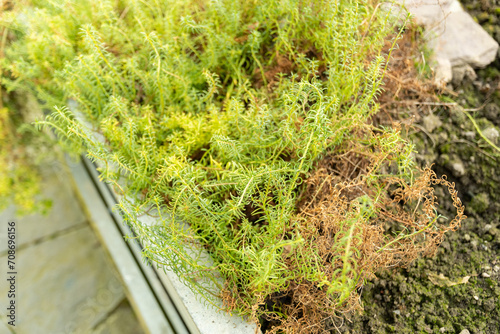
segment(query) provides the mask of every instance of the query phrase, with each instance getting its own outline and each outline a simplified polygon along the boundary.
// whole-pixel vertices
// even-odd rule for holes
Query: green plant
[[[0,92],[0,135],[0,210],[5,210],[10,204],[14,204],[17,210],[16,214],[20,216],[37,212],[44,213],[48,210],[51,204],[50,200],[40,198],[41,192],[41,177],[39,169],[39,159],[36,158],[35,151],[42,146],[48,147],[48,142],[43,137],[35,132],[32,126],[23,123],[23,113],[17,108],[3,105],[3,97]]]
[[[419,185],[411,155],[413,148],[397,130],[366,125],[379,108],[376,102],[387,59],[400,34],[396,34],[387,48],[387,37],[396,29],[390,14],[364,1],[179,1],[149,2],[137,0],[107,1],[42,1],[3,14],[2,21],[10,43],[1,66],[11,74],[1,82],[10,90],[30,89],[48,106],[56,106],[53,113],[40,123],[50,126],[66,146],[99,162],[103,179],[124,196],[118,207],[143,243],[146,259],[172,269],[194,290],[214,305],[222,295],[226,309],[276,323],[274,329],[307,328],[312,321],[317,331],[325,313],[340,311],[356,304],[353,291],[383,262],[378,260],[359,271],[363,226],[374,224],[383,203],[389,202],[387,184],[417,184],[421,192],[433,179],[428,174]],[[317,249],[301,203],[313,203],[305,183],[323,161],[352,152],[352,143],[360,143],[356,150],[370,152],[372,167],[338,182],[357,182],[364,192],[348,200],[337,194],[342,213],[334,222],[340,229],[326,256]],[[270,309],[265,303],[305,282],[324,294],[312,301],[328,307],[316,314],[296,314],[279,300]],[[443,228],[435,224],[429,203],[420,216],[419,201],[413,212],[442,235]],[[409,224],[397,232],[417,244],[419,224]],[[144,214],[157,215],[157,225],[140,224]],[[382,235],[373,247],[375,251],[388,243]],[[336,260],[327,267],[319,258],[331,256]],[[293,300],[307,309],[306,299]],[[400,181],[386,182],[389,175]],[[207,250],[213,262],[205,259]],[[395,251],[386,247],[382,253]]]

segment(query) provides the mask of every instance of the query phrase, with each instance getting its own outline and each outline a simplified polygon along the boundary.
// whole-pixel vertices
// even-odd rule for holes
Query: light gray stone
[[[92,332],[94,334],[140,334],[145,333],[139,325],[138,321],[129,303],[124,300],[119,306],[104,322],[95,328]]]
[[[464,329],[458,334],[470,334],[470,331],[468,329]]]
[[[451,81],[453,77],[453,72],[450,60],[445,58],[435,58],[431,63],[432,68],[434,69],[435,81],[440,84],[443,83],[443,84],[447,83]]]
[[[461,65],[454,66],[452,69],[452,80],[455,85],[459,85],[463,80],[467,78],[471,80],[476,80],[477,76],[474,70],[470,65],[466,64],[459,64]]]
[[[489,127],[491,128],[488,128],[483,131],[483,135],[489,140],[494,143],[496,143],[500,135],[499,131],[494,127]]]
[[[474,140],[476,136],[476,132],[472,131],[466,131],[468,132],[464,132],[463,134],[466,138],[470,140]]]
[[[396,1],[405,7],[414,17],[417,23],[430,27],[437,25],[447,17],[450,13],[464,11],[458,2],[459,1],[453,0],[398,0]]]
[[[474,67],[484,67],[491,63],[495,58],[499,47],[497,42],[476,22],[472,18],[468,13],[461,11],[451,12],[435,31],[437,32],[434,50],[436,58],[442,58],[449,59],[452,66],[458,66],[467,64]]]
[[[52,200],[52,207],[46,216],[39,214],[35,214],[19,217],[16,214],[16,207],[12,205],[4,211],[0,213],[0,253],[5,252],[7,250],[5,221],[16,221],[17,233],[17,246],[26,244],[80,224],[84,223],[86,219],[66,178],[66,175],[58,163],[56,162],[51,166],[45,167],[42,172],[42,182],[41,187],[43,194],[42,198]]]
[[[465,168],[462,162],[463,161],[456,161],[451,164],[452,170],[454,175],[458,177],[465,175]]]
[[[426,130],[430,133],[434,131],[435,129],[440,127],[442,124],[438,116],[432,114],[425,116],[423,119],[423,125]]]
[[[495,59],[499,47],[497,42],[477,23],[473,19],[469,14],[465,12],[457,0],[396,0],[400,5],[413,15],[417,23],[424,25],[426,29],[425,37],[428,41],[428,46],[434,53],[430,62],[435,74],[435,79],[438,84],[444,85],[454,79],[460,81],[467,75],[471,76],[471,67],[478,68],[485,67]]]
[[[122,286],[112,267],[106,260],[106,256],[89,226],[86,226],[58,237],[18,251],[16,259],[16,264],[18,293],[16,299],[18,310],[16,333],[20,334],[37,333],[89,333],[92,328],[103,321],[106,317],[125,297]],[[0,280],[0,295],[5,296],[8,288],[6,282]],[[0,263],[6,263],[6,256],[1,256]]]

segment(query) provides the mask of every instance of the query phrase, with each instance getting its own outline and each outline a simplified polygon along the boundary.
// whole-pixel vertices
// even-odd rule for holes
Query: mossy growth
[[[388,59],[403,30],[397,28],[393,15],[370,1],[269,0],[263,1],[84,1],[30,1],[2,13],[3,36],[8,45],[1,67],[10,74],[1,81],[8,90],[30,90],[48,107],[55,106],[52,114],[42,121],[58,134],[61,144],[75,152],[83,152],[100,163],[102,176],[123,197],[118,207],[143,244],[145,259],[172,269],[189,286],[216,307],[221,296],[225,309],[248,315],[269,329],[322,332],[325,317],[360,308],[358,294],[365,280],[380,268],[407,264],[421,254],[432,254],[445,232],[459,227],[464,211],[452,185],[429,170],[417,171],[412,158],[413,146],[401,136],[401,127],[382,127],[369,122],[379,109],[377,101]],[[448,187],[458,214],[449,224],[439,223],[433,193],[435,184]],[[141,224],[141,215],[155,215],[158,224]],[[205,260],[207,250],[213,261]]]
[[[482,193],[478,194],[473,197],[470,205],[471,209],[475,210],[477,213],[481,213],[487,210],[488,208],[490,203],[489,202],[489,196],[485,193]]]

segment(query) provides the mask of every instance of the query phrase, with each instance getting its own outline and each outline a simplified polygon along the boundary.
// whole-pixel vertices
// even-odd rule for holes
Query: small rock
[[[472,140],[475,138],[476,134],[474,131],[466,131],[468,132],[464,132],[464,135],[467,139]]]
[[[482,277],[487,278],[491,277],[490,274],[486,273],[485,271],[483,274],[482,272]]]
[[[446,132],[439,132],[438,136],[438,140],[442,142],[444,142],[448,141],[449,136],[448,135]]]
[[[430,133],[435,129],[440,127],[442,124],[438,116],[431,114],[429,115],[424,117],[423,120],[423,125],[426,130]]]
[[[486,232],[490,230],[492,227],[492,225],[490,224],[486,224],[484,227],[484,231]]]
[[[474,295],[473,297],[476,301],[479,300],[479,297]],[[463,332],[462,330],[461,334]],[[467,330],[467,332],[468,332],[468,331]]]
[[[500,266],[496,265],[493,267],[493,271],[496,272],[498,272],[500,270]]]
[[[489,298],[484,301],[483,304],[484,309],[488,312],[490,312],[496,309],[496,298],[492,297],[494,298]]]
[[[464,238],[466,241],[470,241],[471,238],[470,235],[466,234],[465,233]]]
[[[491,128],[488,128],[483,131],[483,135],[489,140],[494,143],[496,143],[500,134],[498,130],[494,127],[489,127]]]
[[[484,86],[483,85],[482,81],[477,80],[473,82],[473,84],[476,88],[480,89]]]
[[[491,120],[494,121],[496,121],[500,112],[500,107],[494,103],[490,103],[486,105],[485,109],[486,117]]]
[[[468,329],[464,329],[458,334],[470,334],[470,331]]]
[[[477,247],[478,243],[478,241],[476,240],[472,240],[471,243],[472,246]]]
[[[468,186],[472,182],[469,176],[466,175],[462,177],[461,178],[460,180],[464,186]]]
[[[453,73],[451,63],[449,59],[441,58],[436,58],[435,61],[432,65],[435,75],[435,83],[438,85],[443,85],[451,81],[453,77]]]
[[[488,92],[491,88],[490,84],[488,83],[487,83],[483,85],[482,86],[480,89],[481,92],[484,93],[488,93]]]
[[[461,64],[467,64],[476,67],[485,67],[495,59],[499,47],[497,42],[477,23],[473,20],[471,16],[465,12],[454,12],[447,16],[446,21],[441,27],[444,31],[438,36],[439,40],[438,44],[440,48],[436,50],[436,57],[448,58],[453,66]]]
[[[431,1],[419,1],[419,2],[412,0],[396,0],[396,3],[404,4],[406,10],[412,14],[418,24],[433,26],[437,23],[445,20],[447,15],[453,12],[464,11],[460,5],[457,1],[451,0]]]
[[[470,65],[466,64],[460,64],[462,65],[454,66],[452,68],[452,83],[457,86],[465,79],[476,80],[477,76],[474,70]]]
[[[458,177],[461,176],[465,175],[465,168],[462,162],[463,161],[456,161],[451,164],[451,167],[454,175]]]

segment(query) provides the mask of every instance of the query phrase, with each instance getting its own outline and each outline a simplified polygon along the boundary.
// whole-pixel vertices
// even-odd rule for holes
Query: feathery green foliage
[[[394,29],[390,15],[374,8],[369,1],[337,0],[196,1],[88,0],[33,0],[1,15],[9,43],[1,67],[11,75],[1,81],[8,90],[31,90],[49,107],[55,106],[53,113],[42,122],[54,129],[63,144],[100,162],[103,179],[124,197],[118,206],[145,246],[144,254],[150,260],[174,270],[189,286],[211,302],[215,302],[222,289],[239,302],[228,307],[253,316],[269,313],[280,316],[280,310],[268,311],[258,307],[266,298],[285,289],[294,280],[316,282],[319,287],[326,285],[334,305],[340,306],[359,282],[360,272],[350,279],[357,266],[349,258],[354,250],[349,248],[356,235],[358,221],[369,218],[372,206],[361,205],[350,208],[342,227],[346,232],[335,237],[344,265],[336,281],[329,281],[318,264],[314,253],[304,254],[296,271],[288,270],[283,255],[290,249],[299,249],[306,244],[296,223],[297,202],[310,171],[325,154],[350,141],[365,141],[366,147],[376,146],[386,153],[384,160],[399,163],[396,175],[411,181],[414,167],[411,157],[413,146],[402,139],[398,131],[382,128],[383,136],[359,137],[355,131],[377,112],[376,98],[381,89],[381,81],[388,55],[383,52],[387,37]],[[157,225],[148,225],[140,223],[141,215],[157,214]],[[382,176],[375,167],[371,176],[373,185]]]

